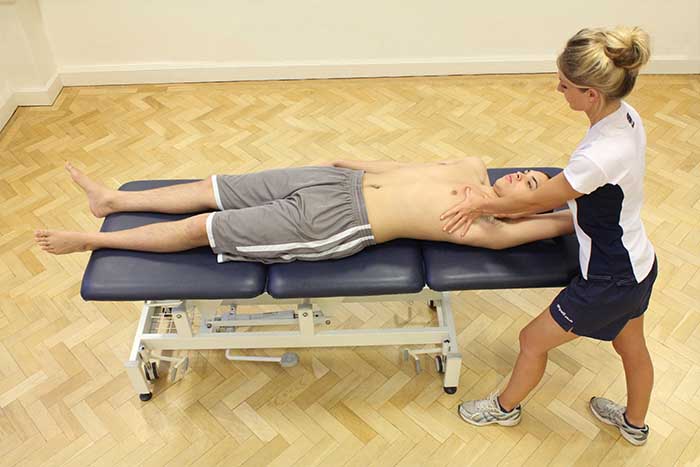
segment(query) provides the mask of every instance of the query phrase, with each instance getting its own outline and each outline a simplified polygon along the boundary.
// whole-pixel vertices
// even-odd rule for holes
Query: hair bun
[[[649,39],[648,34],[639,28],[627,28],[620,27],[605,32],[604,53],[611,59],[615,66],[628,70],[635,73],[644,65],[648,62],[650,56]]]
[[[613,29],[601,28],[587,28],[581,30],[568,40],[565,48],[557,58],[558,69],[566,78],[579,87],[598,89],[608,99],[619,99],[628,95],[634,87],[639,70],[650,59],[649,35],[639,28],[618,27]]]

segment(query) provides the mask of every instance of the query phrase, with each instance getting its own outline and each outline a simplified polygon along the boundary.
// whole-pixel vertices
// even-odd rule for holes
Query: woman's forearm
[[[515,197],[516,196],[509,197],[491,198],[483,199],[479,206],[479,210],[483,215],[502,216],[511,216],[515,215],[522,216],[530,215],[548,211],[560,205],[548,207],[546,204],[539,203],[535,196],[527,195]]]
[[[564,205],[569,199],[575,199],[582,195],[572,188],[562,173],[561,173],[544,183],[540,188],[523,194],[480,200],[479,206],[484,215],[505,216],[521,216],[546,212]]]

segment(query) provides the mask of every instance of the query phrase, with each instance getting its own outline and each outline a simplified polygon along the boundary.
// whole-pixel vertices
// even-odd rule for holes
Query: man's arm
[[[497,220],[489,221],[483,218],[476,222],[464,238],[463,242],[473,246],[477,246],[492,249],[503,249],[535,241],[571,234],[574,230],[572,215],[569,209],[552,213],[542,214],[515,219]]]
[[[362,170],[368,173],[380,173],[406,166],[411,165],[406,163],[401,163],[393,161],[372,161],[350,160],[338,160],[333,162],[334,167]]]
[[[334,161],[331,165],[335,167],[362,170],[369,173],[380,173],[403,167],[426,165],[449,165],[458,164],[473,158],[468,158],[464,159],[458,159],[441,161],[424,163],[417,162],[409,163],[404,163],[392,161],[386,161],[382,160],[374,161],[350,160],[340,160]]]

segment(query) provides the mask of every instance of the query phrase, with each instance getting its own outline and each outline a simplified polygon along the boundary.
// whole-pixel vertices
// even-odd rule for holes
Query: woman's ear
[[[599,91],[593,88],[589,88],[587,91],[587,96],[589,100],[590,103],[595,103],[601,100],[601,95]]]

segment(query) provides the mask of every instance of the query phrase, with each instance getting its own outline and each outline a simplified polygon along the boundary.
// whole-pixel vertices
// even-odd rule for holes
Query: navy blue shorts
[[[634,280],[617,280],[610,276],[599,276],[589,275],[587,281],[578,275],[552,302],[549,309],[554,320],[566,331],[571,331],[575,334],[606,341],[612,341],[630,320],[641,316],[647,309],[657,273],[657,262],[655,258],[652,269],[644,280],[639,284]]]

